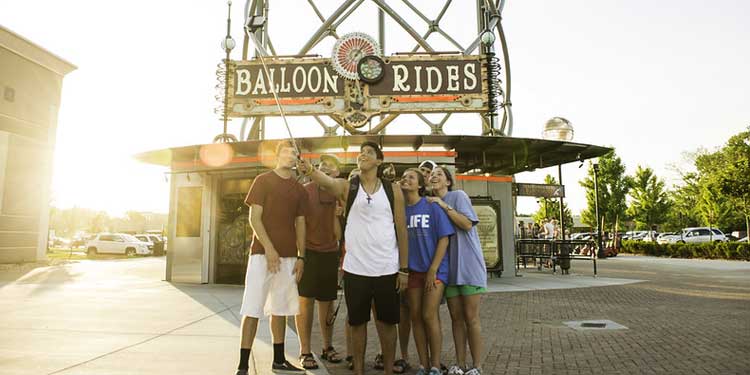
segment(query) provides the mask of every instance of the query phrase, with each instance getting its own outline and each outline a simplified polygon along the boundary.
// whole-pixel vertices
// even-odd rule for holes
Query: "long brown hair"
[[[448,191],[452,191],[454,186],[454,180],[453,176],[447,167],[439,165],[434,168],[433,167],[433,171],[438,168],[443,171],[449,184],[447,187]]]
[[[426,191],[426,185],[424,177],[421,171],[417,168],[409,168],[404,171],[404,173],[409,172],[414,172],[417,176],[418,180],[419,188],[418,192],[420,196],[424,196]]]

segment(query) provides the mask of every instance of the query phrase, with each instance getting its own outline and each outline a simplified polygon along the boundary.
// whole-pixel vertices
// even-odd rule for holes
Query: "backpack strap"
[[[393,218],[395,223],[394,195],[394,193],[392,183],[382,178],[380,178],[383,187],[389,201],[390,206]]]

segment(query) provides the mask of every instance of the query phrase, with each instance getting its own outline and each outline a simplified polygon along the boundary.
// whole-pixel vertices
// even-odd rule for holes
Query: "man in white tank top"
[[[383,154],[378,144],[371,142],[363,142],[356,164],[360,170],[358,190],[350,192],[356,195],[347,216],[347,222],[345,230],[346,252],[344,259],[344,289],[351,328],[354,353],[354,374],[364,375],[364,358],[367,333],[366,327],[369,320],[371,304],[375,304],[378,322],[383,323],[380,337],[384,364],[394,364],[396,345],[396,329],[400,316],[398,291],[406,289],[408,280],[408,244],[403,193],[398,185],[383,186],[383,181],[378,175],[378,169],[383,161]],[[331,192],[345,202],[349,200],[350,184],[346,179],[331,178],[316,170],[306,161],[298,161],[298,169],[322,187]],[[393,193],[393,210],[385,190],[390,188]],[[392,374],[392,366],[385,365],[385,374]]]

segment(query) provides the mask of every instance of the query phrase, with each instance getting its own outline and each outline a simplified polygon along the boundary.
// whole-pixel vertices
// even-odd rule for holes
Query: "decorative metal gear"
[[[366,56],[371,55],[381,57],[382,55],[380,47],[377,41],[368,35],[360,32],[353,32],[341,36],[334,45],[332,53],[332,65],[338,74],[347,79],[354,80],[359,79],[357,65],[360,59]]]

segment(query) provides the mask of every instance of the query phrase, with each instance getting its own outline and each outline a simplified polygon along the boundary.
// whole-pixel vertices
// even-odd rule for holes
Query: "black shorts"
[[[312,250],[307,250],[305,254],[306,259],[303,272],[302,277],[298,285],[298,289],[300,297],[313,298],[318,301],[332,301],[337,299],[338,272],[340,255],[340,251],[326,252],[320,252]]]
[[[345,272],[344,277],[344,289],[348,314],[349,325],[356,326],[366,323],[370,320],[370,314],[371,306],[374,301],[377,316],[376,319],[387,324],[399,324],[400,315],[399,294],[396,290],[396,286],[397,274],[372,277],[358,275]]]

